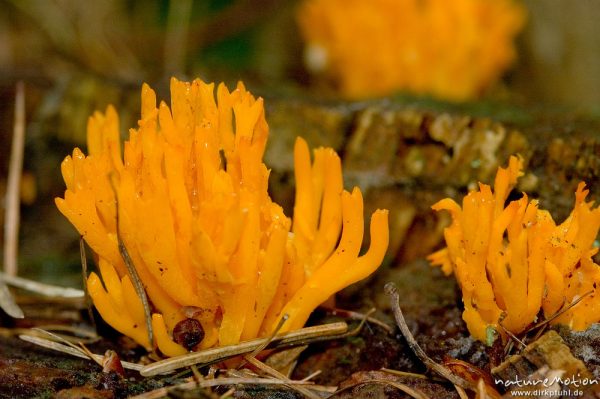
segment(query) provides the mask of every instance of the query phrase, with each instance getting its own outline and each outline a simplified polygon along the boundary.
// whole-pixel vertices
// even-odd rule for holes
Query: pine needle
[[[289,387],[295,390],[310,399],[320,399],[320,397],[312,392],[306,388],[301,386],[295,386],[290,379],[276,370],[265,364],[254,357],[249,355],[247,355],[243,358],[264,373],[270,376],[283,381],[290,382]]]
[[[116,232],[119,252],[126,266],[129,277],[140,300],[143,306],[149,342],[151,346],[154,340],[153,337],[152,316],[149,301],[144,286],[139,276],[127,249],[123,241],[120,233],[119,212],[119,204],[118,193],[116,187],[116,176],[111,173],[110,178],[111,187],[113,191],[116,203],[115,220],[116,218]]]
[[[332,315],[334,316],[347,317],[356,320],[363,320],[366,316],[366,320],[371,323],[380,326],[390,334],[393,334],[394,328],[382,321],[376,318],[367,315],[374,313],[376,309],[372,308],[368,311],[366,315],[362,313],[343,309],[334,308],[330,308],[322,306],[322,308]]]
[[[75,345],[70,345],[62,344],[53,340],[48,339],[33,335],[22,334],[18,337],[23,340],[45,348],[72,355],[81,358],[90,360],[90,355],[93,361],[97,362],[101,362],[104,356],[90,353],[89,355]],[[141,370],[143,366],[138,364],[122,361],[123,368],[139,371]],[[57,336],[50,333],[55,337]]]
[[[196,364],[200,367],[216,363],[229,358],[253,351],[261,346],[271,338],[258,338],[253,340],[242,342],[235,345],[225,346],[187,354],[167,359],[153,363],[144,367],[140,373],[144,376],[151,376],[171,371]],[[333,323],[320,326],[309,327],[297,330],[284,334],[275,336],[272,340],[271,345],[288,346],[302,344],[311,339],[328,338],[330,339],[337,338],[348,330],[348,326],[346,323]]]
[[[16,276],[11,276],[5,273],[0,272],[0,281],[4,281],[8,285],[28,291],[32,293],[48,297],[71,298],[84,298],[84,291],[74,288],[57,286],[23,278]]]

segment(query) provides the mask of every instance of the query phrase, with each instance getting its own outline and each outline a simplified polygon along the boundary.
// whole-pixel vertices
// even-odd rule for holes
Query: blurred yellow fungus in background
[[[305,42],[305,62],[309,70],[330,80],[344,96],[352,99],[394,94],[399,91],[430,95],[443,99],[462,101],[479,97],[483,91],[495,83],[515,59],[514,39],[525,23],[525,8],[514,0],[304,0],[298,11],[298,23]]]
[[[545,319],[552,319],[551,324],[564,324],[576,330],[583,330],[600,320],[600,296],[596,286],[600,283],[600,267],[591,258],[599,249],[593,246],[600,227],[600,209],[585,201],[588,192],[584,183],[580,183],[575,194],[575,205],[569,217],[561,225],[556,225],[548,211],[539,209],[537,201],[528,199],[526,194],[505,206],[505,202],[522,172],[522,160],[512,156],[507,168],[498,168],[493,192],[489,185],[479,183],[479,191],[471,191],[463,200],[462,207],[450,199],[444,199],[432,206],[434,210],[448,210],[452,217],[452,223],[444,232],[447,247],[429,256],[431,264],[441,266],[445,275],[454,274],[462,290],[464,308],[463,317],[471,334],[482,342],[487,340],[490,327],[505,337],[505,330],[517,335],[537,320],[541,310]],[[551,318],[582,297],[581,301],[556,318]]]
[[[90,118],[88,126],[88,156],[76,148],[62,163],[62,172],[67,188],[64,198],[56,198],[57,207],[77,229],[97,256],[101,278],[93,272],[88,278],[88,290],[99,313],[113,327],[148,348],[157,347],[167,356],[177,356],[188,351],[229,344],[271,334],[284,313],[289,316],[281,331],[301,328],[312,311],[332,294],[372,273],[382,262],[388,243],[387,210],[376,210],[371,217],[371,244],[366,254],[358,256],[364,235],[363,202],[360,190],[356,188],[350,193],[343,190],[340,158],[331,148],[315,149],[313,162],[306,142],[299,138],[295,147],[296,199],[293,223],[267,193],[269,171],[262,161],[268,134],[262,98],[255,99],[241,83],[231,92],[222,84],[216,88],[198,79],[190,83],[171,79],[171,107],[162,101],[157,108],[155,92],[146,85],[142,87],[141,117],[138,129],[131,129],[121,157],[118,115],[112,107]],[[118,248],[119,238],[124,243],[152,304],[152,323],[155,343],[149,342],[142,303],[137,295]],[[175,332],[196,329],[197,339],[179,339]]]

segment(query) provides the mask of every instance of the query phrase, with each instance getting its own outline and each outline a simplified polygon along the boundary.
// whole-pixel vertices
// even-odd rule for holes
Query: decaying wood
[[[556,331],[550,330],[536,341],[530,344],[519,354],[511,356],[505,361],[496,367],[492,369],[492,374],[498,379],[505,381],[512,381],[516,378],[524,379],[533,374],[544,366],[548,367],[552,370],[563,370],[567,376],[580,376],[580,378],[592,378],[591,373],[587,369],[583,362],[572,355],[570,349]]]

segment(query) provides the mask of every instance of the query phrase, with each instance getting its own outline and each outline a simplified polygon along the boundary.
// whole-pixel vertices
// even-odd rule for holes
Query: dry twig
[[[402,377],[411,378],[413,378],[427,380],[429,379],[429,377],[423,374],[414,373],[410,372],[406,372],[398,370],[391,369],[385,368],[381,368],[381,371],[383,371],[390,374]]]
[[[500,321],[498,324],[500,328],[504,331],[504,333],[508,335],[513,341],[518,343],[523,348],[525,348],[527,345],[513,333],[504,327]]]
[[[244,359],[266,374],[277,379],[288,382],[290,383],[289,387],[295,390],[310,399],[320,399],[320,397],[312,392],[306,388],[301,386],[295,386],[290,379],[276,370],[265,364],[254,357],[255,356],[245,355]]]
[[[314,378],[322,373],[322,370],[316,370],[316,371],[312,373],[306,377],[299,381],[307,382]]]
[[[87,344],[96,342],[101,338],[94,331],[84,328],[66,325],[52,324],[40,325],[33,329],[19,329],[29,335],[39,332],[40,336],[48,336],[48,333],[52,333],[58,337],[63,341],[67,341],[73,343],[82,343]],[[69,335],[63,333],[71,333]]]
[[[25,136],[25,94],[23,82],[18,82],[16,87],[15,106],[15,117],[11,149],[9,169],[7,182],[5,206],[5,221],[4,230],[5,234],[4,249],[4,269],[7,275],[16,277],[18,269],[18,240],[20,213],[20,192]]]
[[[119,203],[118,194],[115,181],[116,177],[114,174],[111,174],[110,179],[111,186],[115,197],[115,212],[116,232],[119,252],[125,264],[130,279],[138,296],[142,303],[144,311],[149,342],[151,346],[153,342],[153,332],[151,310],[147,295],[143,284],[139,276],[127,249],[123,241],[120,233],[119,212]]]
[[[13,136],[5,202],[4,247],[4,269],[8,276],[16,276],[18,267],[18,236],[20,212],[20,203],[19,199],[22,167],[25,130],[25,101],[24,86],[22,82],[19,82],[16,87],[15,108],[15,118]],[[0,307],[10,316],[16,318],[24,318],[24,313],[15,301],[5,282],[5,278],[0,275]]]
[[[392,334],[394,330],[391,326],[384,322],[376,318],[367,315],[372,314],[377,309],[373,308],[368,311],[366,315],[362,313],[343,309],[322,307],[325,310],[334,316],[346,317],[357,320],[361,320],[366,318],[367,321],[371,323],[379,326],[386,330],[390,334]]]
[[[0,272],[0,280],[3,280],[6,284],[29,291],[33,293],[48,297],[61,298],[80,298],[84,297],[84,292],[78,289],[67,287],[56,286],[31,280],[16,276],[11,276],[5,273]]]
[[[252,340],[233,345],[209,349],[159,361],[146,366],[141,371],[142,376],[151,376],[171,371],[196,364],[203,366],[212,364],[238,355],[251,352],[257,348],[261,347],[270,338],[259,338]],[[284,334],[275,336],[272,340],[271,345],[286,346],[302,344],[311,339],[326,338],[332,339],[337,338],[347,332],[348,324],[343,323],[333,323],[320,326],[309,327],[297,330]]]
[[[467,394],[463,388],[457,385],[454,385],[455,388],[460,398],[461,399],[469,399]]]
[[[72,344],[68,345],[59,343],[49,339],[43,338],[34,335],[22,334],[18,337],[27,342],[29,342],[45,348],[68,354],[85,359],[90,359],[90,355],[93,361],[98,362],[102,362],[104,356],[96,354],[87,354],[80,348]],[[128,362],[122,362],[123,368],[139,371],[142,369],[142,365]],[[54,335],[55,338],[57,336],[51,333],[50,336]]]
[[[418,344],[409,329],[403,316],[399,303],[399,294],[396,285],[390,282],[385,285],[385,293],[389,296],[392,309],[397,323],[410,348],[417,357],[424,363],[426,367],[452,383],[466,389],[476,391],[477,388],[464,379],[454,374],[446,367],[433,361]]]
[[[255,357],[269,345],[273,340],[282,327],[284,323],[288,320],[289,316],[288,314],[284,314],[278,323],[276,327],[266,341],[262,344],[252,351],[249,355],[251,357]],[[245,361],[238,366],[238,369],[243,368]]]

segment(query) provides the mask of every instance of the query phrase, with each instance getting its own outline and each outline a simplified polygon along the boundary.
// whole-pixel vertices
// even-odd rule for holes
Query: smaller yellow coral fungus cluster
[[[522,160],[511,156],[508,168],[499,168],[492,191],[489,185],[479,184],[479,191],[472,191],[463,200],[462,208],[451,199],[444,199],[434,205],[433,209],[450,211],[453,223],[444,231],[447,247],[429,256],[432,264],[441,266],[446,275],[454,273],[463,293],[464,311],[463,316],[471,335],[485,342],[489,326],[503,334],[505,330],[517,334],[524,331],[537,317],[541,309],[545,318],[549,318],[574,301],[587,294],[577,305],[552,320],[553,324],[562,323],[578,330],[586,329],[590,324],[600,321],[600,293],[596,290],[600,281],[600,267],[591,258],[599,249],[592,247],[600,227],[600,209],[585,201],[588,192],[584,183],[580,183],[575,194],[575,206],[569,217],[561,225],[556,225],[548,211],[538,209],[537,200],[529,201],[527,195],[505,206],[506,199],[521,173]]]
[[[157,346],[165,355],[176,356],[191,350],[231,344],[272,333],[284,313],[289,316],[281,331],[301,328],[314,308],[336,292],[373,272],[381,263],[388,244],[387,210],[377,210],[371,217],[371,246],[364,255],[359,256],[363,235],[363,202],[360,190],[343,191],[340,159],[332,149],[316,149],[312,163],[307,144],[299,138],[295,148],[296,198],[293,225],[280,206],[272,202],[267,190],[269,172],[262,160],[268,134],[262,99],[256,99],[240,84],[231,92],[222,84],[216,88],[199,80],[189,83],[173,80],[171,84],[172,108],[161,102],[157,109],[155,93],[145,84],[142,89],[142,111],[138,129],[131,129],[121,158],[117,113],[110,106],[105,114],[96,113],[88,123],[88,157],[77,148],[63,161],[62,172],[67,188],[64,198],[56,198],[57,207],[75,226],[97,256],[101,278],[92,272],[88,280],[89,292],[101,316],[113,327],[147,347]],[[144,310],[119,249],[121,239],[151,302],[154,343],[149,342]]]
[[[306,61],[309,68],[323,73],[335,83],[343,95],[352,98],[386,95],[402,90],[453,100],[465,100],[474,98],[496,81],[515,58],[513,39],[523,26],[525,18],[524,8],[512,0],[306,0],[299,9],[298,18],[300,29],[306,43]]]

